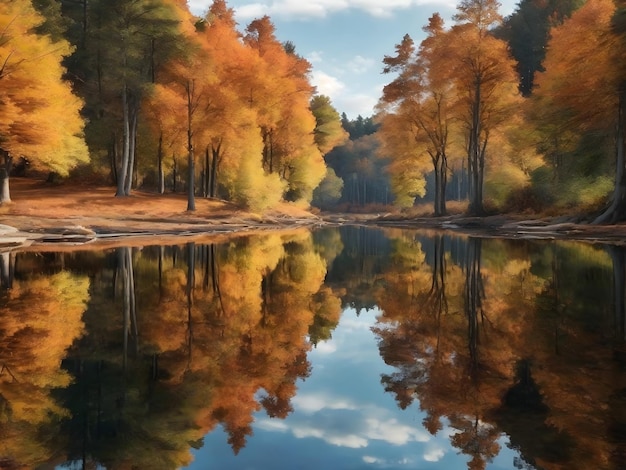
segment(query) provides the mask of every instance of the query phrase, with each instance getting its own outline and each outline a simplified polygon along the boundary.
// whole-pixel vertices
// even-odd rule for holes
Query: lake
[[[1,253],[0,372],[0,468],[145,469],[626,469],[626,250],[622,247],[566,242],[469,238],[440,232],[344,227],[297,233],[240,236],[215,244],[182,238],[179,245]]]

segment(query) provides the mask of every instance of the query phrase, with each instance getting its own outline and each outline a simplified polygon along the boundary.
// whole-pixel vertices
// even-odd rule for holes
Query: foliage
[[[7,185],[12,159],[26,156],[34,167],[67,175],[70,169],[79,163],[88,161],[87,149],[82,136],[83,122],[79,114],[83,103],[73,94],[69,83],[64,80],[65,70],[62,66],[62,60],[72,52],[68,41],[37,33],[33,30],[44,22],[43,17],[38,14],[27,0],[11,1],[0,4],[0,55],[2,66],[0,70],[0,88],[4,97],[0,106],[0,144],[3,160],[3,179]],[[3,192],[2,201],[10,200],[7,186]]]

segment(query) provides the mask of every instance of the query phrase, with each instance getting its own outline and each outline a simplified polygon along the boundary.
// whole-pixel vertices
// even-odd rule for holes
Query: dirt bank
[[[186,196],[182,194],[169,194],[161,195],[137,190],[130,197],[114,198],[114,188],[69,185],[51,185],[39,180],[14,177],[11,181],[12,203],[0,206],[0,250],[31,246],[54,249],[95,244],[99,249],[103,245],[140,245],[162,243],[180,243],[182,236],[199,242],[271,230],[303,230],[322,225],[349,225],[359,224],[371,226],[445,230],[471,236],[529,239],[567,239],[616,244],[626,244],[626,224],[594,226],[571,217],[526,220],[523,216],[495,216],[480,218],[457,215],[437,218],[429,217],[407,217],[393,213],[383,214],[325,214],[320,216],[288,203],[261,215],[250,212],[228,202],[214,199],[196,198],[196,211],[186,212]]]

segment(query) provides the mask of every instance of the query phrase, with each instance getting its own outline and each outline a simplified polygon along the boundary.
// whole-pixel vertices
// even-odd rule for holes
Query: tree
[[[83,123],[79,113],[83,103],[72,93],[69,84],[63,80],[65,71],[60,62],[72,51],[65,40],[54,41],[50,36],[38,34],[32,30],[44,21],[27,0],[19,0],[10,2],[3,2],[0,7],[0,89],[4,98],[0,104],[0,153],[2,157],[0,202],[10,202],[9,175],[14,158],[20,156],[28,157],[34,166],[64,175],[77,164],[88,160],[87,149],[82,135]]]
[[[601,215],[596,218],[595,223],[611,223],[622,219],[626,213],[624,182],[625,174],[623,108],[620,81],[619,36],[613,33],[611,23],[615,8],[612,2],[595,0],[588,2],[561,25],[552,30],[548,50],[544,64],[546,71],[538,75],[533,108],[537,124],[543,131],[548,141],[546,148],[555,161],[550,162],[555,168],[555,176],[560,179],[564,172],[560,167],[575,164],[564,160],[564,156],[571,155],[570,159],[582,160],[585,154],[595,155],[592,165],[597,168],[599,161],[615,159],[612,201]],[[585,148],[585,142],[591,139],[595,140],[594,149]],[[599,177],[593,186],[606,191],[606,185],[598,184]],[[575,174],[567,176],[572,183],[581,176]],[[587,73],[590,67],[599,72],[592,74]]]
[[[350,137],[342,125],[340,116],[332,104],[330,98],[324,95],[316,95],[311,99],[310,108],[316,120],[315,135],[315,142],[322,154],[325,155],[334,148],[345,143]]]
[[[328,209],[337,203],[342,195],[342,190],[344,186],[344,181],[336,175],[335,171],[330,167],[327,170],[327,174],[318,187],[314,189],[312,203],[313,205],[322,209]]]
[[[435,176],[434,215],[439,216],[446,214],[446,189],[448,169],[448,143],[452,119],[451,107],[455,91],[451,86],[448,74],[449,66],[446,59],[446,53],[442,46],[446,39],[442,17],[436,13],[429,20],[429,24],[422,29],[429,35],[421,44],[419,50],[415,50],[412,39],[406,34],[401,44],[396,45],[396,57],[385,56],[383,73],[398,73],[398,77],[385,86],[379,107],[383,112],[381,119],[385,120],[385,112],[396,114],[395,119],[389,119],[381,130],[381,138],[386,141],[388,148],[397,145],[389,126],[398,125],[406,127],[406,132],[412,135],[419,158],[430,157]]]
[[[611,1],[595,0],[588,2],[560,26],[552,30],[548,52],[544,63],[546,71],[538,75],[535,107],[539,124],[548,121],[554,123],[550,135],[557,137],[565,135],[574,137],[574,145],[580,145],[588,135],[608,136],[604,142],[615,162],[615,179],[612,201],[603,213],[595,219],[595,223],[611,223],[626,218],[626,160],[624,156],[624,102],[626,98],[622,82],[624,73],[620,70],[620,43],[623,39],[611,30],[615,7]],[[588,74],[589,67],[593,67],[599,73]],[[597,167],[597,160],[592,163]]]
[[[310,108],[310,103],[314,90],[308,77],[312,65],[294,52],[292,44],[286,47],[277,40],[274,33],[275,29],[269,18],[265,16],[250,23],[246,29],[245,43],[257,52],[262,61],[262,65],[253,87],[249,91],[249,103],[258,113],[258,124],[263,141],[263,165],[266,172],[278,174],[281,179],[287,183],[286,199],[308,205],[312,198],[313,191],[323,178],[326,173],[325,163],[314,139],[316,120]]]
[[[521,99],[518,94],[514,63],[508,53],[507,44],[490,34],[490,28],[499,23],[502,19],[498,11],[500,4],[495,0],[463,0],[458,6],[454,19],[456,23],[449,33],[448,47],[450,60],[449,65],[459,101],[457,113],[465,129],[465,137],[468,162],[469,182],[469,213],[476,215],[484,215],[483,196],[483,186],[486,156],[490,139],[498,128],[518,106]]]
[[[88,119],[87,138],[92,154],[97,157],[104,155],[108,157],[112,175],[117,185],[116,196],[127,196],[131,193],[137,160],[136,153],[140,113],[144,100],[158,78],[161,66],[171,55],[182,55],[186,47],[179,30],[180,18],[177,13],[184,5],[178,0],[83,0],[78,3],[72,2],[63,2],[63,11],[72,22],[68,29],[68,36],[77,49],[68,62],[68,69],[76,90],[86,101],[84,113]]]

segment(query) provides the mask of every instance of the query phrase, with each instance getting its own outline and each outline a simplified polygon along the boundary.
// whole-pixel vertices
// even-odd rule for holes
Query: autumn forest
[[[0,104],[2,202],[10,201],[10,175],[32,174],[114,186],[116,196],[127,196],[136,188],[187,193],[187,210],[195,210],[195,197],[218,197],[260,212],[286,200],[303,207],[349,210],[430,203],[435,216],[446,214],[449,200],[462,201],[470,215],[504,212],[588,214],[588,221],[613,222],[626,217],[623,105],[624,14],[621,3],[608,0],[521,1],[510,16],[502,18],[496,0],[462,0],[450,26],[435,12],[423,27],[424,39],[417,44],[408,32],[380,63],[388,80],[373,116],[351,119],[334,108],[329,97],[317,93],[311,82],[312,64],[298,54],[296,43],[278,41],[272,21],[267,15],[244,26],[236,24],[233,11],[224,0],[215,0],[203,16],[194,16],[184,0],[14,0],[0,3],[0,86],[6,98]]]

